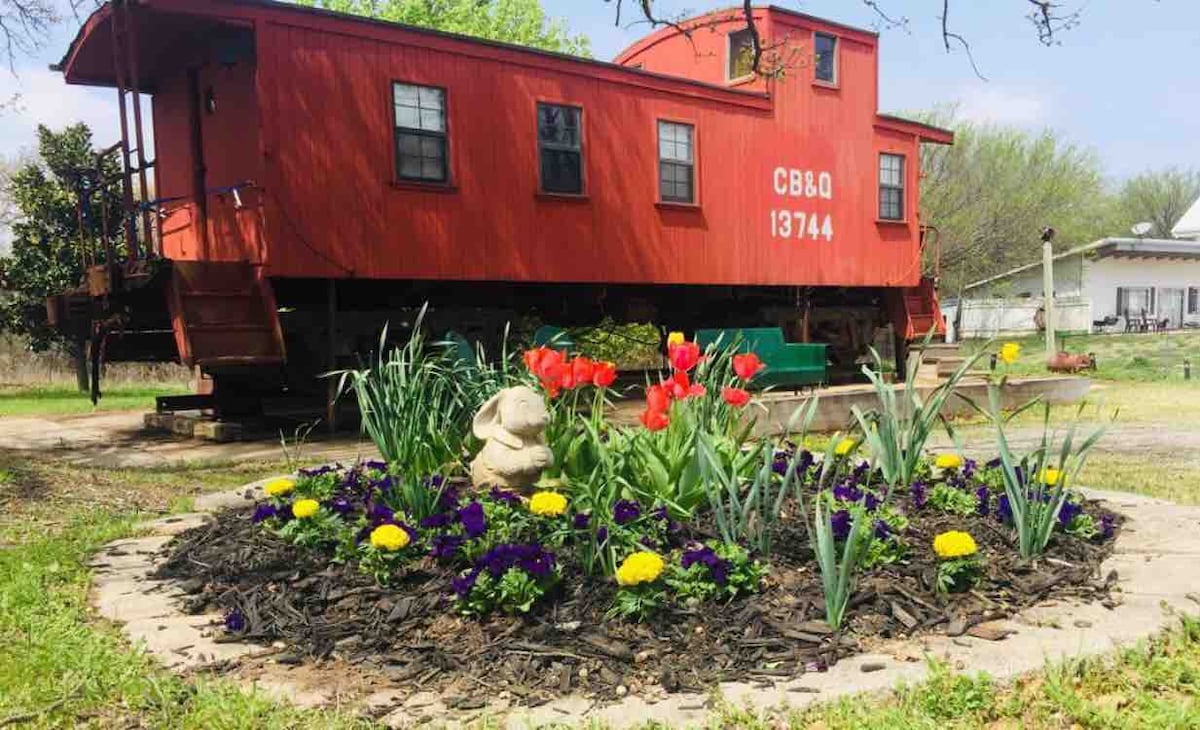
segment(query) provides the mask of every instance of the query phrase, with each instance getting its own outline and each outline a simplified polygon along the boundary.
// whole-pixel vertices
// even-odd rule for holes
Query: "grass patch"
[[[103,396],[97,405],[93,406],[88,396],[73,387],[60,385],[40,386],[0,386],[0,416],[59,415],[83,414],[99,411],[113,411],[153,409],[156,396],[189,393],[186,385],[157,384],[152,386],[138,385],[115,385],[103,388]]]
[[[1190,360],[1194,368],[1193,379],[1200,380],[1200,331],[1179,331],[1166,333],[1093,335],[1066,335],[1059,338],[1059,349],[1074,353],[1095,353],[1098,364],[1095,377],[1107,380],[1142,382],[1184,381],[1184,360]],[[1045,366],[1044,340],[1038,337],[1002,339],[995,341],[989,349],[994,353],[1004,341],[1014,341],[1022,345],[1022,358],[1011,367],[1014,374],[1027,375],[1043,375],[1047,373]],[[975,354],[988,344],[983,340],[967,340],[962,343],[963,354]]]
[[[25,717],[33,727],[74,727],[79,726],[193,728],[236,727],[343,728],[364,727],[368,724],[334,712],[306,712],[287,707],[259,695],[244,693],[228,682],[204,677],[191,683],[161,670],[140,651],[128,649],[114,629],[91,621],[85,601],[90,576],[84,562],[102,543],[130,534],[133,516],[79,508],[71,512],[61,530],[52,535],[40,534],[0,553],[0,724]],[[0,539],[14,538],[9,524],[0,528]]]
[[[1041,672],[1003,685],[982,674],[959,674],[935,662],[928,680],[902,688],[886,699],[851,697],[782,715],[732,707],[723,708],[711,726],[773,730],[780,727],[831,730],[839,729],[872,730],[962,728],[1012,729],[1033,728],[1074,728],[1104,730],[1115,728],[1171,728],[1196,727],[1200,722],[1196,696],[1200,688],[1200,620],[1183,617],[1178,628],[1110,656],[1072,660],[1048,666]]]

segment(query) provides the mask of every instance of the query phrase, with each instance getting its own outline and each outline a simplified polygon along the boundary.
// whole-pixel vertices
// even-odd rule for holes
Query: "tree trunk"
[[[90,393],[90,388],[89,373],[86,341],[82,340],[72,340],[68,346],[68,353],[75,370],[78,391],[82,393]]]

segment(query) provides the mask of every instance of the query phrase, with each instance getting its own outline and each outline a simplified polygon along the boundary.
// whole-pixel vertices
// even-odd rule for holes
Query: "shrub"
[[[361,413],[363,431],[369,436],[388,464],[409,478],[455,473],[461,469],[473,438],[470,431],[472,417],[480,404],[480,398],[501,383],[493,379],[480,377],[483,370],[443,349],[428,347],[422,327],[426,310],[423,306],[416,319],[407,342],[400,347],[387,348],[387,327],[381,332],[378,355],[371,368],[330,373],[339,378],[337,391],[339,396],[353,390]]]

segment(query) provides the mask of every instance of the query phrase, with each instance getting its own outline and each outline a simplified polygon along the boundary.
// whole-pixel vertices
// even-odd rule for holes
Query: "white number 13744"
[[[803,211],[785,210],[771,210],[771,233],[774,238],[818,240],[823,237],[825,241],[831,241],[833,237],[833,227],[831,217],[828,213],[822,218],[820,214],[814,213],[810,214]]]

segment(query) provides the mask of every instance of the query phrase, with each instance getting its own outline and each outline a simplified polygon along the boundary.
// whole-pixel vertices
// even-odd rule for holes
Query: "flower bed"
[[[525,353],[527,372],[511,376],[542,387],[551,415],[546,437],[556,462],[530,495],[470,483],[463,474],[474,445],[463,435],[461,456],[431,471],[428,450],[419,450],[420,466],[402,460],[316,468],[266,484],[267,499],[250,510],[231,511],[177,539],[159,575],[186,581],[190,610],[221,610],[230,635],[263,643],[282,641],[301,657],[340,657],[384,672],[416,689],[488,687],[532,704],[568,691],[609,698],[650,688],[704,690],[721,680],[784,678],[822,669],[873,640],[935,631],[956,633],[1050,597],[1105,598],[1110,582],[1097,576],[1120,521],[1067,489],[1094,440],[1065,439],[1055,459],[1049,440],[1019,460],[1008,450],[999,416],[1001,457],[983,466],[951,452],[921,456],[926,413],[908,403],[904,418],[882,392],[880,412],[860,415],[860,428],[818,454],[804,449],[804,425],[816,406],[799,413],[793,439],[750,440],[754,402],[747,387],[763,366],[752,354],[700,353],[693,343],[672,343],[670,374],[647,388],[641,427],[623,430],[604,421],[610,368],[544,348]],[[376,419],[385,418],[384,403],[368,403]]]

